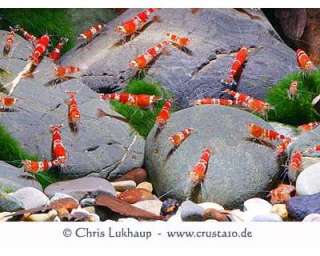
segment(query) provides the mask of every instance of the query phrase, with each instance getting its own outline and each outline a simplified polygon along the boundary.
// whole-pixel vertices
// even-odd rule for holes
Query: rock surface
[[[44,193],[39,190],[32,187],[25,187],[18,190],[13,193],[10,193],[9,196],[10,196],[21,202],[24,209],[38,208],[39,207],[45,206],[49,203],[49,199]]]
[[[170,56],[160,56],[148,70],[147,75],[167,88],[175,95],[177,105],[183,108],[189,105],[190,100],[206,96],[218,96],[223,87],[219,81],[225,78],[230,67],[235,52],[242,46],[250,47],[250,55],[239,84],[241,91],[260,98],[265,96],[268,86],[273,84],[284,75],[296,69],[294,52],[283,43],[268,21],[260,11],[247,10],[261,19],[252,19],[247,15],[234,9],[201,9],[198,13],[193,15],[190,9],[162,9],[157,12],[161,19],[162,23],[153,23],[149,26],[134,39],[121,46],[115,47],[115,45],[121,38],[114,30],[115,26],[136,15],[139,10],[135,9],[130,9],[109,23],[105,31],[92,42],[84,47],[70,51],[63,59],[63,64],[73,64],[82,68],[82,81],[95,90],[103,90],[107,88],[123,87],[129,79],[136,73],[128,67],[128,63],[138,55],[144,53],[148,48],[152,47],[165,38],[165,33],[169,31],[179,35],[189,37],[191,41],[190,48],[192,52],[191,56],[175,48],[169,47]]]
[[[316,164],[312,165],[307,168],[299,175],[297,180],[296,183],[296,190],[298,195],[310,195],[315,194],[320,192],[320,162]]]
[[[96,177],[85,177],[68,181],[63,181],[51,184],[46,188],[44,192],[50,197],[54,196],[57,193],[62,193],[67,194],[79,200],[86,194],[89,192],[93,192],[100,191],[113,195],[117,194],[111,183],[104,179]]]
[[[203,215],[205,211],[205,209],[189,200],[182,203],[177,213],[177,215],[180,209],[180,215],[182,220],[185,221],[202,221],[203,219]]]
[[[7,194],[0,191],[0,212],[11,212],[16,211],[24,208],[22,202],[15,198],[10,195]]]
[[[0,161],[0,191],[3,191],[9,193],[9,192],[13,192],[20,188],[25,187],[34,187],[40,190],[42,189],[41,186],[38,181],[35,180],[33,176],[26,174],[21,168],[17,168],[4,162]]]
[[[318,194],[303,196],[299,196],[291,198],[287,203],[287,208],[290,216],[294,217],[295,219],[300,220],[304,219],[307,215],[314,213],[319,213],[320,215],[320,193],[316,193]]]
[[[96,114],[97,108],[101,108],[109,113],[113,113],[109,104],[99,100],[97,93],[88,88],[79,77],[53,86],[44,85],[54,78],[54,64],[45,57],[37,68],[33,78],[22,79],[14,91],[13,96],[17,97],[16,112],[7,112],[1,113],[1,123],[22,145],[29,152],[37,155],[42,159],[51,159],[51,135],[48,127],[53,124],[64,124],[62,131],[63,142],[68,152],[69,158],[65,166],[60,172],[62,178],[75,178],[90,175],[100,176],[106,178],[117,178],[131,169],[142,166],[144,151],[144,139],[133,132],[127,123],[115,119],[105,118],[97,119]],[[31,51],[31,45],[17,36],[17,42],[12,58],[0,58],[0,68],[9,72],[8,78],[0,79],[2,85],[12,80],[16,74],[22,70]],[[65,101],[69,97],[64,91],[77,91],[77,98],[81,116],[79,134],[73,135],[68,127],[67,112],[68,107]],[[4,32],[0,31],[0,37],[1,45],[4,40]]]
[[[274,152],[271,148],[247,140],[248,135],[247,126],[248,122],[254,122],[271,129],[267,123],[251,114],[234,108],[215,106],[200,106],[186,109],[174,113],[165,127],[156,139],[154,139],[156,128],[151,131],[146,141],[146,165],[151,181],[158,196],[168,193],[170,197],[185,200],[189,179],[188,174],[194,165],[199,161],[202,150],[210,146],[214,152],[210,160],[204,184],[205,189],[202,189],[202,202],[211,201],[222,205],[227,208],[240,207],[244,201],[255,196],[259,192],[267,190],[273,178],[279,172]],[[167,159],[168,153],[172,148],[167,138],[174,133],[187,127],[195,128],[195,132]]]

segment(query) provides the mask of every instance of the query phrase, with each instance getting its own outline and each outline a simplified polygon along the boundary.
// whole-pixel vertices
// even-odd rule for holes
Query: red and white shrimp
[[[180,48],[186,48],[190,43],[191,42],[189,38],[185,37],[182,37],[178,36],[175,34],[168,32],[167,31],[166,35],[168,38],[169,42],[179,47]]]
[[[278,157],[284,154],[288,148],[288,147],[292,141],[290,137],[289,139],[288,137],[284,139],[283,139],[281,143],[277,146],[276,150],[277,154]]]
[[[316,66],[314,65],[309,57],[306,53],[306,52],[300,49],[299,48],[296,52],[297,61],[299,68],[305,71],[309,71],[316,70]]]
[[[288,97],[291,101],[292,100],[297,97],[298,91],[298,81],[295,80],[291,82],[288,90]]]
[[[31,160],[23,160],[22,163],[26,172],[29,172],[35,174],[40,172],[44,172],[49,170],[50,169],[54,166],[54,163],[52,161],[48,160],[39,161]]]
[[[291,155],[289,162],[288,169],[288,175],[289,179],[293,182],[295,181],[299,174],[302,170],[302,154],[300,150],[295,150]]]
[[[71,66],[59,66],[55,67],[55,75],[60,78],[63,78],[69,75],[72,75],[78,72],[80,72],[80,68],[79,67]]]
[[[225,99],[209,98],[203,98],[201,99],[200,99],[193,101],[193,105],[207,105],[211,104],[216,105],[231,106],[235,104],[235,101],[229,99]]]
[[[320,122],[316,121],[314,122],[312,122],[298,126],[298,128],[297,128],[300,133],[302,133],[310,131],[314,129],[320,125]]]
[[[10,52],[13,46],[14,41],[15,37],[15,32],[12,28],[10,32],[8,32],[5,43],[3,50],[3,56],[7,56]]]
[[[295,188],[293,185],[281,184],[278,187],[270,191],[269,195],[271,204],[273,204],[286,203],[295,193]]]
[[[101,32],[104,26],[103,24],[96,24],[96,25],[89,27],[89,29],[80,34],[80,38],[81,38],[87,41],[88,42],[92,40],[95,36]]]
[[[130,68],[135,68],[139,70],[143,70],[143,69],[147,68],[148,64],[152,62],[155,58],[159,56],[162,52],[170,43],[168,40],[164,40],[155,46],[151,48],[150,48],[143,54],[138,56],[128,64]]]
[[[70,128],[73,133],[77,133],[79,129],[80,116],[80,112],[77,101],[76,96],[77,92],[73,91],[66,91],[66,93],[71,97],[66,102],[68,105],[68,120]]]
[[[315,145],[317,146],[314,146],[305,150],[304,153],[305,154],[320,154],[320,145]]]
[[[203,183],[206,175],[209,162],[210,158],[212,154],[212,150],[209,148],[207,148],[202,151],[200,159],[193,167],[191,171],[189,172],[189,176],[193,186]]]
[[[185,128],[185,129],[174,134],[168,138],[171,143],[176,147],[177,147],[183,143],[191,134],[194,130],[193,128]]]
[[[68,39],[66,38],[61,38],[53,50],[50,52],[48,57],[55,62],[59,60],[61,56],[61,51],[63,47],[68,41]]]
[[[141,94],[132,94],[124,92],[119,93],[101,94],[100,97],[103,100],[115,100],[121,102],[119,103],[135,106],[142,108],[147,108],[151,106],[155,103],[159,101],[161,97],[153,95]]]
[[[159,128],[161,128],[167,123],[170,118],[170,110],[172,106],[172,102],[171,100],[167,100],[164,104],[162,108],[156,118],[156,124],[157,124]]]
[[[16,104],[17,99],[15,97],[9,96],[0,96],[0,103],[2,106],[2,108],[6,108],[4,109],[10,108]]]
[[[148,8],[143,11],[139,13],[128,21],[126,21],[120,25],[118,25],[115,29],[115,31],[123,35],[124,36],[128,36],[132,35],[143,28],[147,23],[149,21],[150,17],[154,12],[158,10],[157,8]]]
[[[25,39],[30,42],[34,45],[36,45],[38,40],[39,39],[35,36],[29,33],[20,26],[18,24],[16,27],[16,30],[21,32],[24,39]]]
[[[48,35],[44,35],[42,36],[41,36],[39,40],[38,40],[34,50],[31,56],[30,57],[34,65],[36,65],[40,64],[42,57],[46,51],[50,41],[50,37]]]
[[[64,163],[67,159],[67,152],[62,142],[61,127],[63,127],[63,125],[61,124],[59,124],[55,125],[49,126],[52,134],[52,158],[55,160],[59,161],[62,166]]]
[[[226,85],[230,86],[230,85],[234,86],[237,84],[236,80],[237,76],[241,73],[241,70],[244,64],[247,59],[248,55],[248,50],[246,47],[242,47],[237,53],[232,63],[230,70],[226,79],[221,81],[224,85]]]
[[[291,140],[291,139],[273,130],[266,129],[259,125],[254,123],[249,123],[248,126],[249,135],[254,138],[257,139],[259,139],[270,142],[279,141],[277,142],[282,142],[285,140]]]

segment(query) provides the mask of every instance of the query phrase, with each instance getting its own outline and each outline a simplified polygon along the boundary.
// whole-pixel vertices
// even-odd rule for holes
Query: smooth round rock
[[[112,185],[116,191],[122,192],[127,190],[130,189],[136,188],[136,183],[134,181],[130,180],[126,181],[121,181],[111,182]]]
[[[303,171],[298,177],[296,183],[296,190],[298,195],[310,195],[315,194],[320,192],[320,163],[317,163],[310,166]]]
[[[13,214],[10,212],[0,212],[0,223],[3,222],[5,222],[11,219],[13,217],[8,215]]]
[[[236,222],[243,222],[247,221],[247,218],[245,212],[244,212],[239,209],[235,209],[231,211],[230,212],[229,216],[231,220],[231,221]]]
[[[320,214],[320,193],[317,193],[317,194],[301,196],[297,196],[290,199],[286,204],[288,211],[289,215],[298,220],[302,220],[303,219],[308,215],[313,213],[317,213]]]
[[[153,187],[151,183],[149,182],[143,182],[139,184],[138,184],[137,188],[141,188],[146,190],[152,193],[153,189]]]
[[[203,215],[205,211],[205,209],[192,202],[188,200],[182,203],[179,209],[181,209],[181,219],[184,221],[203,221]]]
[[[44,193],[39,190],[32,187],[26,187],[20,189],[13,193],[8,194],[23,203],[22,204],[24,209],[28,209],[35,208],[43,206],[45,206],[49,203],[49,199]]]
[[[310,214],[306,216],[303,220],[303,222],[320,222],[320,214]]]
[[[258,215],[253,217],[251,220],[251,221],[256,222],[281,222],[282,220],[282,219],[278,214],[270,213],[268,214]]]
[[[272,205],[268,202],[267,201],[260,198],[252,198],[244,202],[244,210],[255,214],[266,214],[270,213],[272,209]]]
[[[287,219],[288,217],[288,212],[285,204],[276,204],[272,206],[271,212],[277,214],[283,219]]]
[[[77,200],[71,196],[67,194],[61,193],[55,193],[53,197],[50,198],[50,203],[60,199],[69,198],[73,198],[71,199]]]
[[[147,211],[155,214],[156,215],[160,215],[162,204],[163,203],[159,200],[144,200],[146,201],[141,201],[134,204],[132,205],[134,206]]]
[[[110,182],[105,179],[96,177],[85,177],[82,178],[54,183],[50,185],[46,188],[44,192],[50,197],[57,193],[62,193],[67,194],[73,197],[78,200],[82,198],[89,192],[94,192],[99,191],[111,194],[115,196],[116,192]]]
[[[254,196],[261,191],[267,190],[271,182],[278,172],[278,166],[274,152],[271,148],[248,140],[248,131],[247,126],[251,121],[271,130],[270,125],[261,119],[247,112],[235,108],[210,105],[193,107],[175,112],[171,116],[168,123],[155,139],[156,126],[151,130],[146,143],[146,157],[145,161],[151,182],[157,195],[162,195],[167,193],[168,197],[175,198],[180,201],[186,200],[190,194],[191,186],[189,172],[199,160],[202,152],[206,148],[210,146],[213,152],[209,162],[206,176],[201,190],[192,200],[196,202],[215,202],[227,208],[239,208],[244,201]],[[171,154],[172,146],[167,137],[187,127],[194,128],[194,132]]]
[[[14,197],[11,196],[5,193],[2,193],[0,190],[0,212],[14,212],[18,210],[23,209],[23,203],[19,200]]]
[[[178,201],[174,199],[170,198],[169,198],[165,200],[164,200],[162,204],[161,211],[160,211],[162,216],[170,216],[175,214],[178,209],[180,205]]]

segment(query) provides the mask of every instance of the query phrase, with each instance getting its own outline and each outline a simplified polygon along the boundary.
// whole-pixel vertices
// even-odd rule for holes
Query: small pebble
[[[154,198],[153,194],[148,191],[144,189],[138,188],[140,189],[136,188],[134,189],[130,189],[126,191],[120,193],[118,197],[120,199],[127,202],[128,203],[133,204],[140,201],[146,200],[150,200],[154,199]]]
[[[213,208],[208,208],[207,210],[206,208],[203,214],[203,218],[204,220],[208,220],[210,219],[218,221],[222,221],[227,222],[225,221],[230,221],[228,214],[222,212]]]
[[[191,201],[187,200],[182,203],[180,207],[181,211],[181,219],[184,221],[203,221],[203,215],[205,211],[205,209],[199,206]]]
[[[8,194],[0,192],[0,212],[12,212],[19,211],[17,210],[23,209],[23,205],[21,201],[13,197]]]
[[[289,215],[297,220],[302,220],[308,215],[314,213],[319,213],[320,215],[320,193],[317,193],[317,194],[301,196],[292,197],[286,204]]]
[[[303,222],[320,222],[320,214],[310,214],[306,216],[303,220]]]
[[[229,217],[231,221],[236,222],[243,222],[247,221],[247,218],[245,212],[244,212],[239,209],[235,209],[231,211],[230,212]]]
[[[58,214],[56,210],[53,209],[47,213],[38,213],[30,215],[22,219],[25,221],[43,222],[48,221],[53,221],[54,219],[57,215]]]
[[[287,219],[288,217],[288,212],[285,204],[276,204],[272,206],[271,212],[277,214],[283,219]]]
[[[50,203],[57,200],[65,198],[71,198],[75,200],[77,199],[75,199],[71,196],[67,194],[61,193],[55,193],[53,197],[50,198]]]
[[[146,201],[141,201],[134,204],[132,205],[134,206],[147,211],[155,214],[156,215],[160,215],[161,208],[162,206],[162,202],[159,200],[144,200]]]
[[[147,177],[147,173],[145,169],[141,168],[137,168],[133,169],[122,176],[114,180],[115,181],[121,181],[130,180],[135,181],[136,184],[138,184],[142,182],[146,181]]]
[[[281,222],[282,220],[282,219],[278,214],[270,213],[268,214],[257,215],[252,218],[251,221],[256,222]]]
[[[272,206],[269,202],[260,198],[252,198],[244,202],[244,211],[248,211],[252,213],[257,215],[260,214],[266,214],[271,212]]]
[[[44,193],[37,189],[32,187],[26,187],[18,190],[13,193],[8,194],[13,197],[22,203],[24,209],[38,208],[39,207],[45,206],[49,203],[49,199]]]
[[[94,206],[95,204],[95,198],[85,198],[81,200],[80,203],[81,207],[87,207]]]
[[[146,190],[152,193],[153,189],[153,187],[151,183],[149,182],[144,182],[140,183],[137,187],[137,188],[141,188]]]
[[[136,188],[136,183],[133,181],[129,180],[127,181],[123,181],[111,182],[112,185],[116,191],[122,192],[127,190],[130,189]]]
[[[177,200],[168,198],[170,199],[166,199],[162,204],[161,210],[160,214],[163,216],[166,216],[175,214],[179,207],[179,204]]]

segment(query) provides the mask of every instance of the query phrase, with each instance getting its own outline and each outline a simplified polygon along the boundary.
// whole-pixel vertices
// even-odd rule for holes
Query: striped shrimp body
[[[283,142],[287,137],[273,130],[266,129],[261,126],[254,123],[249,123],[248,126],[249,135],[254,138],[257,139],[259,139],[270,142],[276,141]]]
[[[230,70],[226,79],[221,81],[223,85],[235,87],[237,83],[236,80],[237,76],[241,73],[241,70],[248,56],[248,50],[246,47],[242,47],[237,53],[232,63]]]
[[[3,56],[7,56],[10,52],[13,46],[14,41],[15,37],[15,31],[13,30],[11,30],[7,35],[5,43],[3,50]]]
[[[216,105],[231,106],[235,104],[235,101],[229,99],[225,99],[209,98],[204,98],[202,99],[194,100],[193,105],[207,105],[211,104]]]
[[[63,127],[62,123],[57,125],[54,125],[50,126],[50,128],[52,135],[52,158],[55,160],[59,160],[62,165],[67,159],[67,152],[62,142],[61,127]]]
[[[155,58],[159,56],[166,47],[170,44],[168,40],[164,40],[155,46],[151,48],[150,48],[142,55],[137,56],[136,58],[129,63],[129,67],[132,68],[139,69],[137,70],[142,70],[148,67],[148,64],[152,62]]]
[[[161,128],[167,123],[170,118],[170,110],[172,106],[172,102],[171,100],[167,100],[164,104],[162,108],[156,118],[156,124]]]
[[[123,104],[131,105],[136,106],[142,108],[147,108],[151,106],[155,103],[159,101],[161,97],[153,95],[141,94],[132,94],[123,92],[121,93],[102,94],[100,97],[103,100],[114,100],[118,101]]]
[[[276,149],[277,155],[279,157],[286,153],[287,150],[289,146],[292,141],[291,138],[287,138],[283,139],[281,143],[278,145]]]
[[[0,96],[0,106],[5,109],[7,109],[13,107],[16,103],[17,99],[11,96]]]
[[[224,92],[231,96],[240,104],[247,103],[252,97],[246,94],[237,92],[229,89],[227,89],[222,92]]]
[[[186,37],[182,37],[178,36],[175,34],[168,32],[167,31],[166,35],[170,43],[171,43],[179,47],[180,48],[186,48],[190,43],[190,39]]]
[[[200,184],[204,181],[207,171],[208,165],[212,152],[212,150],[208,148],[207,148],[202,151],[200,159],[193,167],[189,174],[190,179],[193,186],[196,186]]]
[[[68,41],[68,39],[66,38],[61,38],[60,40],[55,47],[50,53],[48,57],[55,62],[59,60],[61,56],[61,51],[63,47]]]
[[[185,129],[181,131],[174,134],[168,138],[169,140],[173,145],[173,146],[177,147],[183,143],[191,134],[194,130],[193,128],[185,128]]]
[[[67,102],[68,106],[68,119],[70,128],[72,132],[77,133],[79,128],[80,114],[80,112],[77,101],[76,96],[77,93],[74,91],[67,91],[66,93],[68,94],[70,98],[69,99]]]
[[[35,174],[40,172],[44,172],[47,171],[54,166],[53,162],[49,160],[38,161],[30,160],[24,160],[23,162],[22,160],[23,167],[24,165],[24,170],[27,172]]]
[[[295,187],[291,185],[284,184],[280,184],[278,187],[270,191],[269,195],[271,204],[273,204],[286,203],[295,193]]]
[[[309,155],[315,157],[319,157],[320,155],[320,145],[315,145],[317,146],[314,146],[305,150],[303,153],[305,155]]]
[[[294,182],[297,178],[299,174],[302,170],[302,155],[301,151],[297,150],[295,150],[291,155],[289,162],[288,169],[288,176],[290,180],[290,181]]]
[[[314,64],[312,62],[309,57],[306,53],[306,52],[300,49],[299,49],[296,51],[297,61],[299,68],[305,71],[309,71],[316,70],[316,68]]]
[[[298,131],[301,133],[307,132],[312,130],[319,126],[320,124],[320,122],[314,121],[316,122],[312,122],[298,126]]]
[[[60,78],[63,78],[69,75],[72,75],[78,72],[80,72],[80,68],[79,67],[71,66],[59,66],[55,67],[55,75]]]
[[[30,42],[34,45],[36,45],[38,40],[39,39],[35,36],[29,33],[20,26],[18,25],[15,27],[16,31],[21,32],[22,35],[24,39]]]
[[[288,92],[288,98],[291,100],[295,99],[297,97],[298,91],[298,81],[294,80],[295,81],[292,81],[289,87]]]
[[[132,35],[143,28],[147,23],[153,13],[159,9],[155,8],[148,8],[143,11],[139,13],[131,19],[127,21],[126,21],[122,24],[117,26],[115,30],[117,32],[124,36],[128,36]]]
[[[89,29],[84,32],[80,34],[80,38],[81,38],[87,41],[88,42],[92,40],[95,36],[101,32],[104,26],[103,24],[96,24],[96,25],[89,27]]]
[[[37,43],[35,47],[35,49],[30,57],[34,65],[38,65],[40,62],[42,57],[46,51],[49,44],[50,38],[48,35],[45,35],[41,36]]]

